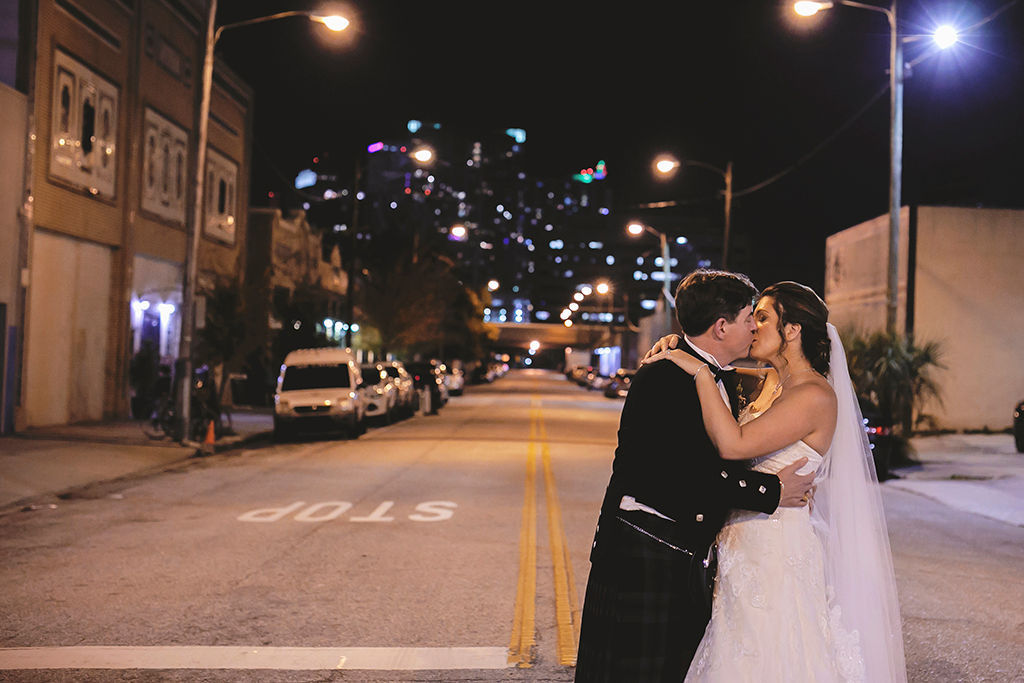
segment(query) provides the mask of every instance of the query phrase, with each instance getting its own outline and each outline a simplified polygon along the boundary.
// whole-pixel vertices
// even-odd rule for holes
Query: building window
[[[49,175],[78,187],[87,189],[91,194],[110,198],[115,196],[116,163],[117,113],[119,94],[117,87],[62,51],[56,50],[54,57],[54,76],[53,109],[56,113],[51,123],[51,155],[49,165]]]
[[[238,164],[212,149],[208,148],[207,153],[206,185],[204,191],[207,199],[205,203],[206,209],[205,234],[209,237],[233,245],[235,241],[235,223],[237,211],[235,204],[235,190],[238,180]]]
[[[183,226],[185,219],[184,169],[188,135],[184,129],[148,107],[145,111],[144,136],[144,179],[141,205],[142,209],[163,219]]]

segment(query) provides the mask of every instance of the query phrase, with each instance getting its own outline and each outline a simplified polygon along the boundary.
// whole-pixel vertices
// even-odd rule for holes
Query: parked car
[[[438,411],[447,401],[448,393],[443,381],[443,375],[437,365],[431,362],[424,361],[408,363],[407,368],[414,381],[414,385],[419,392],[429,392],[431,406],[429,412],[433,413]]]
[[[297,433],[316,429],[343,430],[353,439],[365,432],[366,403],[358,390],[361,379],[361,373],[351,352],[338,348],[297,349],[287,355],[281,369],[274,398],[274,434],[277,439]]]
[[[610,377],[600,374],[598,370],[594,369],[593,371],[589,372],[587,376],[586,387],[590,390],[594,390],[603,391],[610,381]]]
[[[1016,451],[1024,453],[1024,401],[1020,401],[1014,410],[1013,431],[1015,441]]]
[[[595,372],[594,366],[578,366],[574,368],[571,375],[571,379],[576,382],[580,386],[587,387],[589,384],[589,378],[591,374]]]
[[[896,444],[892,419],[882,414],[878,408],[868,401],[860,399],[860,406],[863,418],[864,428],[867,435],[873,458],[878,479],[882,481],[890,477],[890,468],[891,460]]]
[[[397,412],[398,391],[381,363],[366,363],[361,366],[361,383],[358,390],[365,402],[367,418],[377,418],[385,424],[391,424]]]
[[[397,403],[399,411],[407,415],[413,415],[418,408],[418,395],[412,378],[401,361],[386,361],[381,364],[388,375],[397,392]]]
[[[610,398],[621,398],[627,395],[630,383],[636,371],[631,369],[620,368],[610,379],[604,390],[604,395]]]
[[[440,365],[444,374],[444,382],[451,396],[459,396],[463,394],[465,382],[465,374],[460,365],[456,365],[457,361],[450,363]]]

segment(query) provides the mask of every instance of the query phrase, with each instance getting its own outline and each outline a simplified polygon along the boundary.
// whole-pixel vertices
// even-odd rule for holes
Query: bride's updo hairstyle
[[[812,368],[822,375],[826,375],[829,369],[831,347],[826,325],[828,320],[829,310],[824,301],[810,288],[792,281],[784,281],[772,285],[763,290],[762,295],[773,299],[775,310],[778,316],[778,331],[783,340],[780,351],[786,347],[784,326],[788,323],[801,325],[801,351],[811,364]]]

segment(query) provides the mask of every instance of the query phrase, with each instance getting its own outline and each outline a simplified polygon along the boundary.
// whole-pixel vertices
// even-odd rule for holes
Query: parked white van
[[[339,348],[298,349],[287,355],[281,369],[275,394],[274,433],[277,439],[299,432],[317,429],[332,430],[343,429],[352,439],[365,432],[365,401],[358,390],[361,380],[361,372],[350,350]]]

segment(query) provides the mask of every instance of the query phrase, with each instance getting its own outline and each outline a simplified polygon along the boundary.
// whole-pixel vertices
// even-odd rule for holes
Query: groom
[[[612,474],[602,506],[591,556],[592,565],[584,603],[575,681],[676,682],[683,680],[710,617],[709,601],[700,587],[713,554],[710,549],[731,508],[771,513],[779,506],[802,507],[814,475],[796,475],[805,458],[773,475],[748,470],[743,462],[721,460],[705,431],[694,380],[673,363],[663,361],[642,366],[634,376],[622,411]],[[706,361],[717,376],[722,397],[738,414],[738,382],[728,364],[747,355],[753,338],[752,302],[759,292],[745,275],[722,271],[700,270],[690,273],[677,287],[676,314],[686,337],[680,348]]]

